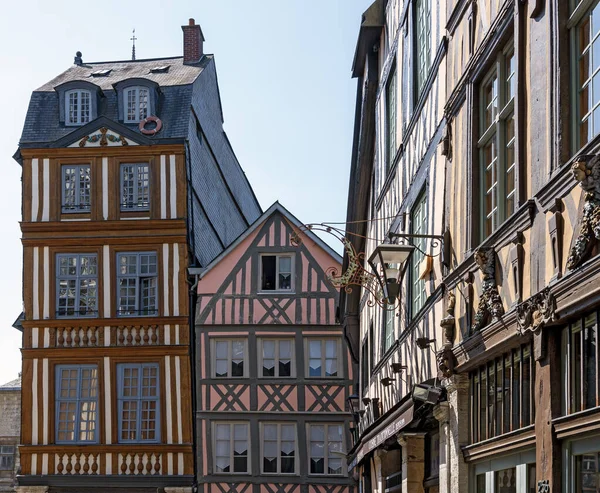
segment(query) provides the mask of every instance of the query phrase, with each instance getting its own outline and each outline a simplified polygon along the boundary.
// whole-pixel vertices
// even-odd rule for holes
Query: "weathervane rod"
[[[137,38],[136,39],[135,33],[135,29],[134,27],[132,38],[129,39],[132,40],[132,60],[134,61],[136,60],[135,47],[135,42]]]

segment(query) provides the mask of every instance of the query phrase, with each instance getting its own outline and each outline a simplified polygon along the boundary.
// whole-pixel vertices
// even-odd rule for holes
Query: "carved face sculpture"
[[[482,250],[477,250],[475,253],[475,260],[478,265],[478,266],[482,267],[486,264],[487,258],[486,252]]]
[[[575,180],[581,182],[585,180],[588,174],[587,170],[586,161],[577,161],[573,163],[571,170]]]

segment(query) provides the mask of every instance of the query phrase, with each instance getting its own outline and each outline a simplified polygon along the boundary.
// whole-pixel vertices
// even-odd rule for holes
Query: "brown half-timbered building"
[[[352,392],[352,364],[337,314],[339,294],[327,280],[325,272],[332,267],[339,270],[341,258],[310,231],[300,231],[301,223],[277,202],[257,220],[245,233],[206,268],[192,270],[197,277],[196,344],[198,484],[204,493],[234,492],[275,493],[348,493],[355,489],[347,471],[346,452],[350,446],[349,430],[353,419],[347,408],[347,398]]]
[[[23,169],[22,239],[24,252],[24,310],[19,322],[23,333],[22,422],[19,491],[97,491],[112,488],[147,492],[180,487],[190,492],[194,481],[190,304],[187,268],[207,265],[262,213],[224,133],[213,55],[203,54],[203,35],[192,18],[184,30],[184,57],[84,64],[79,52],[72,67],[33,93],[16,158]]]

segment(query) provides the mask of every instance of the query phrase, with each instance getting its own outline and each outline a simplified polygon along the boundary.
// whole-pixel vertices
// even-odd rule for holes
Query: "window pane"
[[[494,472],[494,489],[496,492],[507,493],[517,493],[516,484],[516,468],[512,468]]]
[[[276,281],[276,256],[268,256],[266,255],[261,257],[262,269],[261,290],[275,290],[276,288],[275,279]]]

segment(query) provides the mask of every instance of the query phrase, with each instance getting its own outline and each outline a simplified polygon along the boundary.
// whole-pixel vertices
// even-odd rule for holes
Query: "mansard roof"
[[[119,121],[119,106],[117,86],[128,80],[148,81],[149,85],[157,85],[160,92],[158,102],[158,115],[163,123],[163,128],[152,143],[163,143],[167,139],[183,142],[189,133],[190,104],[194,88],[194,83],[214,59],[213,55],[205,55],[197,64],[183,64],[183,57],[164,58],[143,60],[88,63],[81,65],[74,65],[33,92],[31,98],[20,142],[20,147],[47,147],[50,142],[56,141],[77,130],[78,127],[64,125],[59,120],[60,105],[58,88],[67,85],[75,87],[78,81],[87,89],[90,84],[97,86],[101,97],[98,107],[98,116],[104,116],[115,121]],[[139,134],[138,124],[125,124]],[[108,71],[105,75],[93,75]]]

